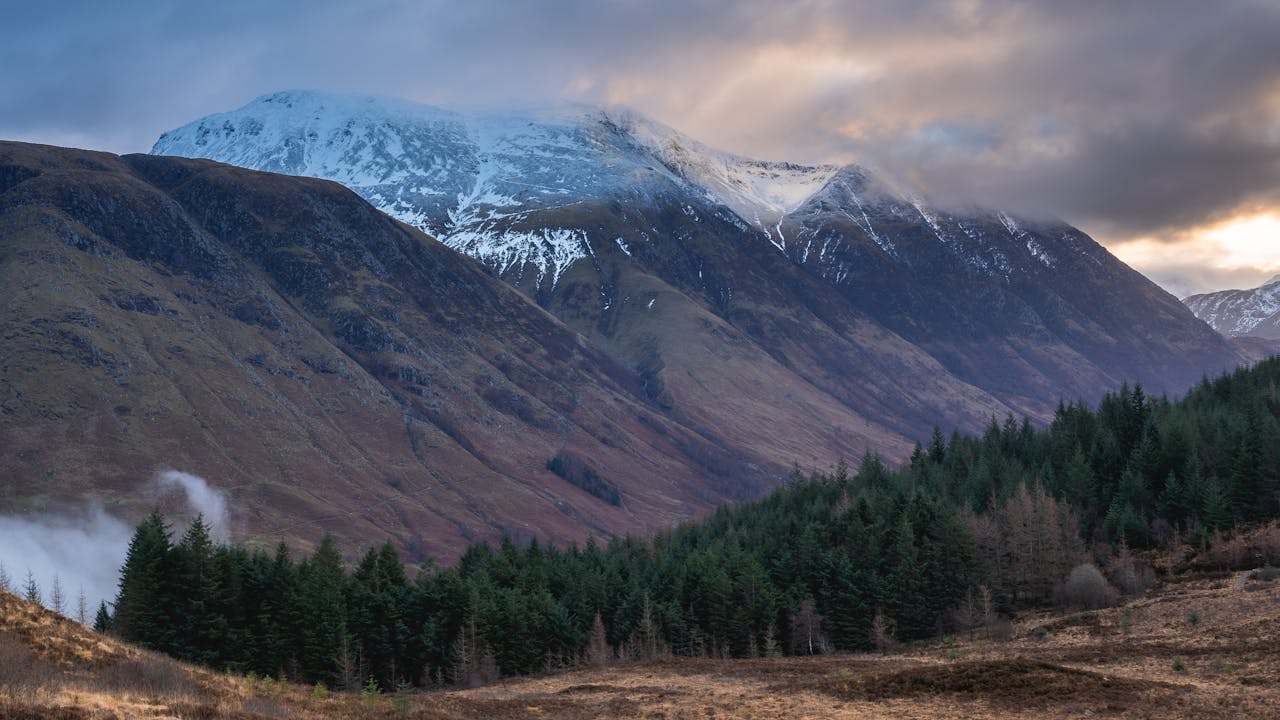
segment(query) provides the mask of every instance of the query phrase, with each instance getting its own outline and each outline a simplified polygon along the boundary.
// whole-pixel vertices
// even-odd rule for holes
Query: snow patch
[[[563,273],[575,262],[589,256],[589,245],[586,233],[578,229],[543,228],[531,231],[505,230],[498,233],[464,229],[450,234],[440,239],[448,246],[472,256],[503,274],[513,270],[520,271],[527,265],[532,265],[536,270],[535,288],[541,289],[545,280],[549,277],[551,289],[555,287]]]
[[[1039,243],[1034,239],[1028,239],[1026,242],[1026,247],[1033,257],[1049,268],[1053,268],[1056,263],[1055,258]]]

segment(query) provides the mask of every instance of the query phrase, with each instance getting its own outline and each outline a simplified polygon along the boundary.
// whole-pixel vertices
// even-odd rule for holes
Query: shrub
[[[36,659],[27,647],[14,635],[7,633],[0,633],[0,696],[13,700],[39,687],[45,669],[36,667]]]
[[[361,697],[367,702],[372,702],[377,700],[382,694],[381,689],[376,679],[371,675],[361,691]]]
[[[202,695],[200,686],[178,662],[161,656],[148,654],[135,659],[124,660],[107,666],[98,672],[94,682],[100,688],[106,691],[119,694],[132,694],[144,697],[181,698],[193,698]]]
[[[990,639],[1001,642],[1006,642],[1012,639],[1014,633],[1012,624],[1008,619],[1001,617],[992,621],[987,627],[988,635]]]
[[[1122,544],[1118,555],[1108,563],[1108,576],[1124,595],[1138,595],[1155,585],[1155,574],[1153,569],[1133,556],[1126,545]]]
[[[1118,593],[1107,581],[1097,567],[1090,563],[1086,563],[1077,566],[1072,570],[1063,584],[1055,594],[1060,605],[1092,610],[1111,606],[1117,601]]]

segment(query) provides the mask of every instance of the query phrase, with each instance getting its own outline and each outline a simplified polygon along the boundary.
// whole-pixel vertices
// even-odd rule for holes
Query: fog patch
[[[8,590],[22,596],[29,576],[39,588],[41,602],[52,609],[55,580],[62,590],[64,615],[77,620],[83,594],[87,621],[91,623],[100,602],[111,603],[117,595],[120,571],[136,526],[109,513],[96,501],[85,506],[29,515],[0,515],[0,582],[7,580]],[[170,521],[179,521],[174,527],[175,542],[196,513],[203,515],[214,540],[224,542],[230,539],[229,511],[225,495],[199,476],[175,470],[165,470],[158,473],[139,490],[155,497],[157,505]]]
[[[89,621],[102,600],[110,602],[116,594],[120,566],[125,556],[134,527],[108,514],[98,503],[78,511],[29,517],[0,515],[0,561],[10,582],[12,592],[21,595],[28,578],[28,572],[39,588],[42,602],[48,607],[53,607],[52,591],[57,578],[64,594],[63,613],[73,618],[77,615],[80,592],[84,594]]]
[[[194,514],[199,512],[209,527],[211,537],[218,542],[227,542],[230,538],[229,517],[226,498],[222,492],[210,487],[205,479],[197,475],[175,470],[165,470],[156,474],[154,481],[162,492],[178,490],[184,494],[187,508]]]

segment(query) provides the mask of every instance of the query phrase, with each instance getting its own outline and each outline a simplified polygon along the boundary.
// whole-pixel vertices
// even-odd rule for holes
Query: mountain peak
[[[535,286],[555,285],[568,266],[593,254],[588,239],[580,230],[566,228],[514,229],[503,221],[532,209],[569,206],[603,198],[619,200],[674,192],[674,188],[692,186],[701,197],[727,209],[782,248],[780,222],[836,175],[838,167],[760,161],[718,151],[625,106],[608,108],[573,103],[518,109],[453,110],[389,98],[291,90],[261,96],[240,109],[209,116],[161,136],[152,153],[208,158],[274,172],[331,179],[353,188],[381,209],[502,271],[531,265],[536,268]]]
[[[1280,340],[1280,275],[1276,275],[1256,288],[1241,290],[1226,290],[1191,296],[1183,301],[1195,315],[1225,336],[1253,336]]]

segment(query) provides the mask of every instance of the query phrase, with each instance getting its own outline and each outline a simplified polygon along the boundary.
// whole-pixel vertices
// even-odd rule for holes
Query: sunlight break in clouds
[[[1280,213],[1264,212],[1241,216],[1203,227],[1193,228],[1170,239],[1144,237],[1114,244],[1110,249],[1122,260],[1147,274],[1179,297],[1226,288],[1244,289],[1258,286],[1280,272]]]

